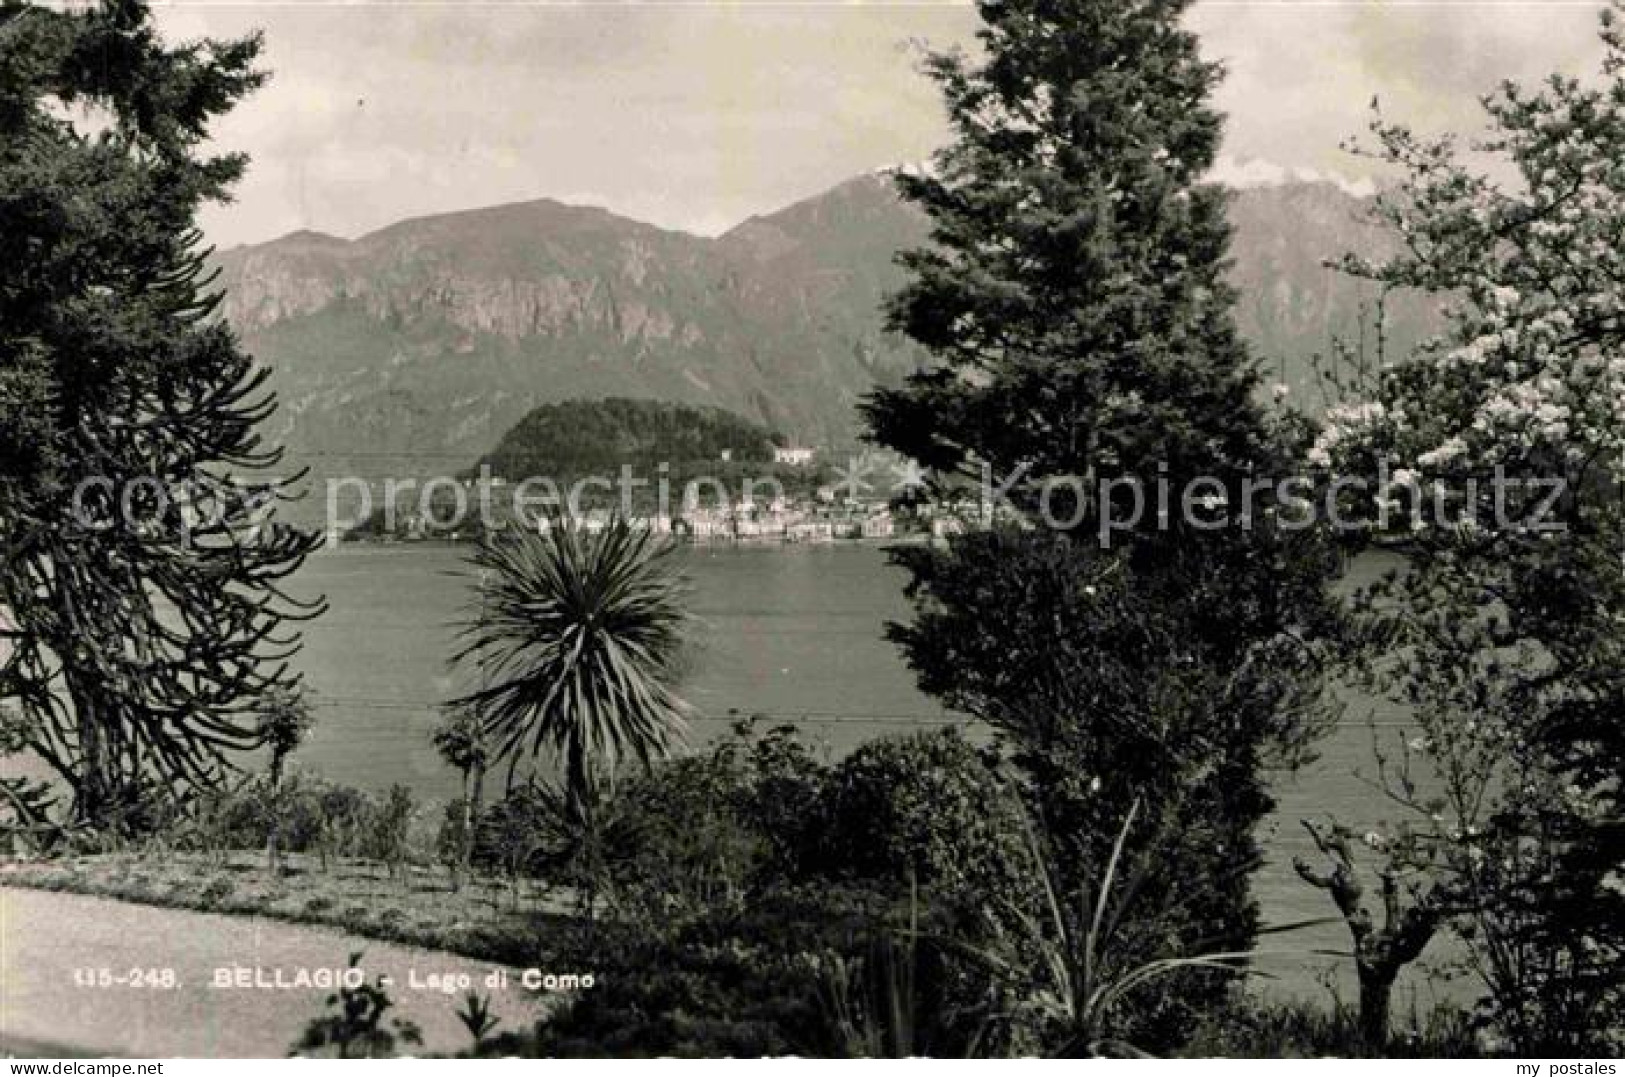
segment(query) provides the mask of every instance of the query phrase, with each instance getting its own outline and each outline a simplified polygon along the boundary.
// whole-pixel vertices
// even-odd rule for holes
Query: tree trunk
[[[96,827],[104,823],[109,804],[111,783],[108,776],[103,737],[94,706],[90,703],[85,694],[70,687],[70,694],[75,710],[81,769],[75,784],[74,813],[79,821]]]
[[[477,828],[482,805],[485,768],[484,763],[476,761],[471,767],[469,791],[465,799],[466,813],[465,820],[466,824],[462,854],[462,866],[467,871],[471,866]]]
[[[1399,967],[1395,965],[1360,962],[1358,966],[1359,990],[1359,1021],[1362,1040],[1367,1049],[1375,1053],[1385,1049],[1389,1040],[1391,998]]]
[[[281,792],[284,761],[282,755],[274,753],[270,765],[268,778],[271,814],[268,838],[268,856],[269,870],[273,878],[279,877],[281,872],[279,839],[281,822],[284,806],[281,800]]]

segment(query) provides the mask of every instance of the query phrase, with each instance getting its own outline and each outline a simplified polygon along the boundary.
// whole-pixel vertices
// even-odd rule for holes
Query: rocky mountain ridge
[[[270,366],[282,406],[273,435],[289,446],[289,461],[321,475],[452,474],[491,449],[511,426],[539,404],[575,398],[630,396],[725,408],[804,443],[840,448],[856,443],[855,403],[875,384],[893,384],[923,359],[911,343],[883,332],[883,299],[904,281],[892,255],[925,240],[926,221],[896,197],[887,177],[870,174],[711,238],[664,230],[601,210],[542,200],[404,221],[351,241],[308,231],[219,254],[224,314],[259,360]],[[1361,201],[1330,184],[1295,183],[1236,192],[1233,279],[1242,295],[1237,318],[1270,377],[1310,395],[1309,356],[1326,351],[1334,334],[1352,339],[1375,292],[1323,266],[1344,251],[1379,254],[1387,243]],[[1431,323],[1427,308],[1415,303],[1390,308],[1390,341],[1402,348]]]

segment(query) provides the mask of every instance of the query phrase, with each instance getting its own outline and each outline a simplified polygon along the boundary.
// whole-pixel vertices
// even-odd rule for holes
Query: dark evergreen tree
[[[902,257],[916,279],[893,301],[892,324],[926,346],[939,361],[900,389],[878,393],[870,412],[877,439],[942,472],[985,460],[1002,478],[1025,465],[1034,477],[1116,474],[1155,461],[1177,474],[1228,475],[1254,461],[1265,438],[1263,414],[1252,399],[1256,378],[1231,320],[1233,293],[1223,277],[1229,234],[1223,191],[1197,182],[1213,162],[1221,123],[1206,101],[1221,72],[1199,58],[1194,37],[1180,28],[1181,1],[1113,2],[982,3],[984,63],[953,54],[932,57],[928,67],[944,93],[956,138],[926,174],[899,176],[903,194],[931,214],[934,246]]]
[[[893,630],[926,690],[995,727],[1013,752],[1070,886],[1096,885],[1132,802],[1147,809],[1129,837],[1155,901],[1127,960],[1247,948],[1258,925],[1246,878],[1258,856],[1252,831],[1270,806],[1262,768],[1295,758],[1321,726],[1319,631],[1333,623],[1325,586],[1336,560],[1317,532],[1281,528],[1270,492],[1247,493],[1248,479],[1284,475],[1303,441],[1301,427],[1259,404],[1255,370],[1232,322],[1233,293],[1225,278],[1229,234],[1224,193],[1200,180],[1213,163],[1222,123],[1207,101],[1220,75],[1179,22],[1188,0],[984,0],[980,56],[934,55],[927,68],[943,91],[955,137],[927,171],[898,177],[903,194],[931,215],[933,245],[902,257],[914,278],[891,305],[891,325],[927,347],[935,360],[898,388],[876,392],[866,407],[875,439],[920,461],[943,487],[991,479],[1028,527],[1001,522],[936,549],[905,551],[918,618]],[[1166,994],[1170,1007],[1215,1000],[1214,979],[1197,974]],[[1180,1025],[1167,1014],[1147,1016],[1142,1042],[1166,1042]],[[1106,508],[1126,526],[1100,540]],[[1186,489],[1207,494],[1208,508],[1183,506]],[[1159,516],[1158,480],[1173,493]],[[1137,481],[1143,508],[1130,522]]]
[[[222,199],[245,165],[241,156],[203,154],[209,123],[260,83],[258,38],[167,47],[157,38],[144,2],[116,0],[70,14],[6,0],[0,6],[0,325],[0,610],[9,611],[11,648],[0,669],[0,692],[23,713],[28,746],[72,786],[79,819],[105,823],[135,788],[175,790],[212,781],[234,752],[262,743],[257,703],[269,689],[294,687],[285,662],[299,642],[289,620],[314,611],[284,595],[281,584],[300,564],[316,538],[275,523],[271,512],[286,485],[266,476],[279,457],[255,432],[275,408],[265,378],[218,319],[193,218],[201,202]]]

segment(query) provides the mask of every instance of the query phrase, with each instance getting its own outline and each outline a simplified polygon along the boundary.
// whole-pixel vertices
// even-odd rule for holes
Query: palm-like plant
[[[261,705],[259,717],[259,736],[271,753],[265,795],[270,821],[267,849],[269,868],[274,875],[280,873],[280,842],[282,825],[290,807],[289,797],[284,794],[283,781],[287,757],[303,742],[314,722],[314,716],[308,698],[303,692],[277,687],[267,691]]]
[[[687,707],[674,691],[683,639],[685,582],[674,566],[674,545],[619,518],[593,533],[560,519],[541,532],[485,538],[470,561],[483,580],[479,615],[465,625],[456,662],[475,666],[480,686],[452,704],[471,708],[481,718],[493,760],[508,759],[510,788],[519,758],[549,753],[562,763],[565,792],[579,807],[592,803],[598,774],[612,774],[622,762],[650,763],[669,754],[685,735]]]
[[[461,773],[463,780],[461,853],[454,861],[453,884],[457,883],[456,868],[466,869],[470,864],[474,845],[473,838],[482,809],[484,779],[488,762],[487,739],[482,721],[478,713],[469,707],[448,707],[443,710],[442,722],[431,732],[431,741],[444,760]]]
[[[271,786],[280,784],[288,756],[300,746],[314,724],[314,717],[309,699],[304,692],[278,687],[267,691],[259,709],[258,735],[261,741],[271,752],[269,775]]]
[[[1246,963],[1264,951],[1221,951],[1146,959],[1136,958],[1127,938],[1137,917],[1134,908],[1147,874],[1143,869],[1125,869],[1125,847],[1141,806],[1136,799],[1117,833],[1108,863],[1095,888],[1083,886],[1071,900],[1063,891],[1056,866],[1035,829],[1028,829],[1029,849],[1040,886],[1036,911],[1011,902],[987,911],[993,945],[968,948],[998,981],[1029,985],[1012,1006],[1003,1007],[1008,1018],[1022,1019],[1043,1029],[1061,1056],[1147,1057],[1143,1051],[1118,1036],[1121,1009],[1128,995],[1163,977],[1201,969],[1224,975],[1259,974]],[[1290,931],[1327,921],[1312,920],[1266,929],[1260,934]]]
[[[481,795],[479,784],[488,760],[483,723],[476,712],[466,707],[445,707],[442,712],[442,719],[431,733],[431,742],[444,761],[462,775],[464,797],[477,811]]]

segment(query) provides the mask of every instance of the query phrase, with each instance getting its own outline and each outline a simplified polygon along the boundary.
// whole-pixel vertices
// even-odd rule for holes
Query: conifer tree
[[[114,0],[70,14],[7,0],[0,4],[0,289],[0,537],[0,610],[8,611],[10,649],[0,670],[0,694],[23,713],[28,749],[50,764],[73,789],[75,815],[86,822],[109,822],[141,787],[174,790],[211,781],[236,751],[260,745],[257,702],[268,690],[294,686],[286,662],[299,642],[289,620],[313,611],[285,596],[282,583],[300,564],[316,538],[274,522],[271,510],[285,486],[265,474],[279,459],[256,432],[275,407],[265,377],[218,318],[193,220],[200,203],[222,199],[245,165],[241,156],[202,153],[210,123],[261,82],[258,38],[167,47],[158,39],[141,0]]]
[[[1004,517],[937,550],[904,551],[917,618],[892,630],[927,691],[994,726],[1010,748],[1070,885],[1096,884],[1131,803],[1148,808],[1128,841],[1150,901],[1133,912],[1139,959],[1248,947],[1258,924],[1246,877],[1258,859],[1252,831],[1270,806],[1262,767],[1293,758],[1320,727],[1321,650],[1314,640],[1332,615],[1323,590],[1334,560],[1314,531],[1279,528],[1273,501],[1243,498],[1248,477],[1284,475],[1303,429],[1260,404],[1254,367],[1233,325],[1225,193],[1205,183],[1222,131],[1208,98],[1221,75],[1180,22],[1188,0],[984,0],[979,55],[937,54],[927,64],[945,99],[954,137],[928,169],[897,177],[904,196],[930,214],[932,245],[902,256],[913,278],[891,305],[891,325],[928,348],[933,360],[899,388],[877,392],[866,405],[874,439],[919,461],[943,488],[967,482],[1002,491]],[[1212,979],[1196,976],[1168,1005],[1215,1002]],[[1177,1037],[1178,1022],[1161,1015],[1148,1042]],[[1187,510],[1182,493],[1200,491],[1203,507]],[[1159,516],[1158,479],[1173,493]]]
[[[1178,25],[1186,2],[1072,3],[983,3],[985,63],[946,53],[929,60],[929,70],[942,89],[956,138],[925,173],[898,176],[903,193],[931,216],[933,246],[902,257],[914,280],[892,303],[892,325],[925,345],[939,361],[900,389],[877,394],[870,412],[877,438],[933,469],[949,473],[981,460],[1004,478],[1025,465],[1035,480],[1066,474],[1110,476],[1155,461],[1176,473],[1226,476],[1254,461],[1266,439],[1263,413],[1252,398],[1256,377],[1232,322],[1233,292],[1223,276],[1229,235],[1224,192],[1198,182],[1214,160],[1222,125],[1206,101],[1221,72],[1198,57],[1195,39]],[[1035,498],[1036,482],[1020,491]]]

